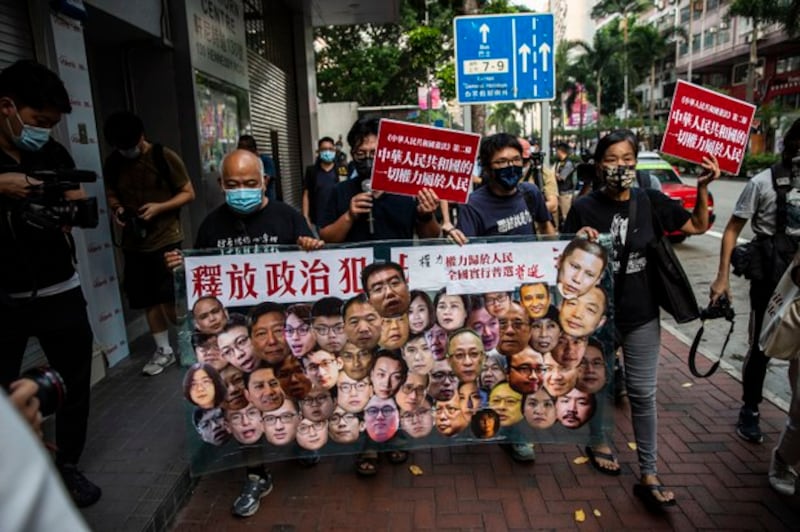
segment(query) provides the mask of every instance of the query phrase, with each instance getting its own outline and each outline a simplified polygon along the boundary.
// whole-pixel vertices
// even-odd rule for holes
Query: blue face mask
[[[11,127],[10,121],[7,117],[7,124],[9,129],[12,133],[14,143],[19,148],[26,151],[38,151],[49,141],[51,129],[49,128],[36,127],[24,123],[18,113],[15,115],[22,126],[22,129],[19,136],[13,136],[13,131]]]
[[[247,214],[253,212],[259,208],[262,202],[263,192],[261,188],[256,189],[250,188],[239,188],[237,189],[225,190],[226,200],[227,205],[236,212],[242,214]]]
[[[328,163],[334,162],[336,157],[336,152],[332,150],[325,150],[320,152],[319,157],[321,161]]]
[[[503,168],[493,170],[494,177],[495,179],[501,187],[507,190],[512,190],[517,186],[523,175],[523,170],[522,166],[510,165]]]

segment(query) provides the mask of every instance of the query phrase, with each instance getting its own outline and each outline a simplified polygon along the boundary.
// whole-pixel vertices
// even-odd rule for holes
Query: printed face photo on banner
[[[199,440],[211,445],[225,445],[232,439],[241,444],[261,444],[315,451],[330,445],[350,445],[369,440],[379,443],[460,438],[501,439],[509,427],[545,430],[558,426],[573,430],[585,425],[597,411],[597,396],[607,384],[609,356],[593,335],[606,325],[610,302],[600,282],[608,264],[604,247],[580,238],[567,244],[558,258],[555,282],[520,283],[514,290],[467,294],[411,290],[401,265],[385,261],[369,265],[361,271],[362,294],[345,300],[327,295],[319,300],[287,305],[268,301],[252,307],[246,315],[223,306],[215,297],[201,297],[194,303],[192,343],[197,362],[187,369],[183,384],[185,398],[196,408],[192,419]]]

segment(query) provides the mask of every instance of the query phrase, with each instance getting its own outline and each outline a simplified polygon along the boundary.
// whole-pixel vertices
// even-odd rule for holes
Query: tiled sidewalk
[[[665,331],[662,338],[658,400],[660,420],[659,467],[661,480],[675,491],[679,504],[660,517],[649,514],[631,491],[638,472],[635,453],[627,445],[633,438],[628,408],[617,409],[615,443],[624,473],[618,477],[601,476],[587,464],[575,465],[572,460],[582,454],[580,445],[538,445],[536,464],[529,467],[517,465],[495,445],[459,447],[414,452],[408,464],[394,466],[382,461],[378,476],[367,479],[356,478],[350,457],[324,458],[318,466],[306,470],[293,463],[274,464],[275,490],[263,500],[259,512],[249,519],[237,519],[230,515],[230,505],[241,489],[242,470],[209,475],[199,481],[187,505],[176,517],[173,531],[269,530],[276,531],[337,530],[485,530],[492,531],[544,529],[616,530],[693,529],[800,530],[800,496],[784,499],[769,489],[766,475],[770,453],[786,415],[768,402],[761,409],[766,440],[763,445],[749,445],[735,436],[733,429],[739,406],[740,383],[721,371],[708,380],[692,379],[685,364],[687,347]],[[424,470],[423,476],[413,476],[407,467],[414,462]],[[575,519],[575,510],[583,510],[587,520],[579,524]]]

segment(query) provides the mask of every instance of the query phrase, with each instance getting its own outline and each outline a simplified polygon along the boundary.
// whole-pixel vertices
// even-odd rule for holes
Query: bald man
[[[213,211],[201,223],[194,245],[194,249],[213,248],[228,248],[251,245],[279,245],[296,244],[306,250],[318,249],[325,243],[320,240],[314,239],[305,219],[299,211],[279,201],[268,199],[265,194],[264,174],[260,158],[249,151],[237,149],[223,159],[220,183],[227,202]],[[234,501],[232,510],[235,516],[246,517],[253,515],[259,508],[260,498],[272,490],[272,476],[263,464],[247,468],[246,479],[239,497]],[[165,257],[167,265],[174,268],[182,263],[180,252],[169,252]]]
[[[325,242],[314,238],[302,214],[292,207],[280,201],[268,199],[265,194],[265,182],[260,158],[247,150],[237,149],[224,158],[219,182],[225,195],[225,203],[210,213],[201,223],[194,245],[194,249],[217,248],[228,248],[252,245],[287,245],[296,244],[305,250],[319,249]],[[165,257],[168,266],[173,268],[181,264],[182,258],[178,252],[168,252]]]

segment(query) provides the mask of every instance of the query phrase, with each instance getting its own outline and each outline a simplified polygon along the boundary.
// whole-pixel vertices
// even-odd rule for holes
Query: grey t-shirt
[[[773,235],[775,231],[777,204],[777,195],[772,184],[771,169],[766,169],[755,176],[748,182],[737,200],[733,213],[737,217],[750,220],[752,229],[756,234],[767,235]],[[793,236],[800,237],[800,190],[794,187],[787,193],[787,223],[786,234]]]

